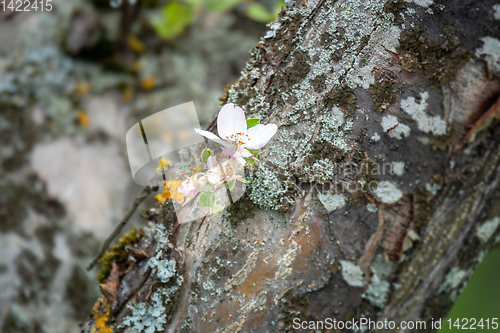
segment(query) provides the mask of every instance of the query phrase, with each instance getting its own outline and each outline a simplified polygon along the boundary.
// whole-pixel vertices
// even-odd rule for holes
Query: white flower
[[[187,177],[187,179],[182,182],[180,187],[178,189],[179,192],[185,196],[194,196],[196,192],[196,188],[192,178]]]
[[[196,191],[202,191],[207,187],[208,183],[208,179],[206,175],[202,173],[197,173],[192,177],[193,181]]]
[[[212,169],[216,167],[217,165],[217,159],[214,155],[208,157],[206,162],[207,166],[208,169]]]
[[[207,177],[208,181],[212,184],[216,184],[220,182],[222,178],[222,174],[218,166],[217,165],[217,160],[215,156],[210,156],[207,160],[207,166],[209,170],[207,172]]]
[[[210,132],[199,129],[195,129],[196,133],[222,145],[224,150],[229,156],[233,156],[239,160],[242,165],[246,163],[243,157],[252,158],[253,156],[247,149],[256,150],[262,148],[274,136],[277,131],[277,126],[274,124],[263,125],[259,124],[247,130],[245,114],[243,110],[239,107],[229,103],[220,110],[217,121],[217,126],[219,137]]]

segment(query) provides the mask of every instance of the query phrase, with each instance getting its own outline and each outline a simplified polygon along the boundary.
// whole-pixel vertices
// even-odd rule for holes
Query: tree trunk
[[[113,325],[118,332],[127,326],[140,331],[199,332],[292,332],[304,320],[391,320],[398,324],[410,320],[425,320],[426,331],[433,331],[433,320],[445,316],[490,245],[500,241],[498,228],[500,212],[500,127],[494,122],[500,118],[499,10],[494,1],[401,0],[342,1],[308,0],[284,9],[272,29],[275,36],[262,40],[254,49],[239,81],[229,89],[226,100],[242,107],[251,116],[279,126],[278,134],[259,154],[259,163],[247,168],[249,185],[244,197],[221,213],[178,226],[169,204],[149,213],[149,219],[156,221],[136,248],[144,250],[150,259],[138,258],[126,272],[116,268],[108,279],[107,300],[99,301],[83,330],[90,333],[95,325]],[[379,331],[412,331],[386,326]],[[349,326],[336,326],[331,331],[348,331]],[[314,328],[309,321],[299,331]],[[102,322],[111,311],[108,324]]]

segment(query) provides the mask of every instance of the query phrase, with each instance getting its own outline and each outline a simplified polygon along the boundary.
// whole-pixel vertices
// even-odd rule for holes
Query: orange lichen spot
[[[81,127],[87,127],[90,123],[90,118],[86,112],[82,110],[78,110],[77,113],[77,119]]]
[[[156,195],[155,198],[158,202],[162,203],[169,199],[171,199],[170,193],[167,186],[164,186],[164,189],[162,193]]]
[[[229,90],[231,87],[230,85],[226,85],[225,91],[225,95],[221,97],[218,98],[219,102],[221,105],[225,105],[227,103]],[[248,1],[253,1],[254,0],[250,0]],[[243,1],[247,1],[248,0],[245,0]]]
[[[157,201],[162,203],[169,199],[173,199],[177,201],[178,203],[182,203],[184,200],[185,196],[177,190],[182,185],[182,181],[177,179],[175,180],[168,181],[166,185],[164,185],[164,189],[162,193],[155,196],[155,198]]]
[[[123,101],[127,103],[131,101],[133,99],[134,95],[134,91],[132,87],[133,86],[127,86],[124,91],[123,94]]]
[[[102,299],[101,297],[95,304],[92,311],[92,316],[93,314],[95,322],[95,326],[92,330],[92,333],[113,333],[113,326],[107,326],[106,324],[109,318],[111,310],[111,305],[106,298]]]
[[[156,170],[156,173],[158,173],[164,170],[168,169],[168,167],[172,167],[172,163],[170,159],[162,158],[161,158],[159,162],[159,164],[160,164]]]
[[[137,37],[133,35],[129,35],[128,38],[128,43],[131,48],[131,49],[140,54],[144,53],[145,51],[145,49],[144,45]]]
[[[77,84],[74,91],[75,91],[76,94],[80,95],[84,95],[88,93],[91,89],[91,85],[90,82],[83,82],[78,84]]]
[[[141,83],[141,87],[145,90],[149,90],[153,89],[156,83],[156,78],[154,75],[150,75],[150,76],[143,78],[140,83]]]

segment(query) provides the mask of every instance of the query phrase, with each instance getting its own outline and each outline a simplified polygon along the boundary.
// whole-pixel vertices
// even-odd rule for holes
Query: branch
[[[137,208],[145,199],[149,197],[150,193],[157,190],[159,188],[156,186],[147,186],[140,191],[137,195],[133,202],[129,207],[123,218],[120,221],[108,238],[105,241],[99,252],[94,259],[87,268],[87,270],[91,270],[98,262],[113,240],[117,236],[133,214]]]

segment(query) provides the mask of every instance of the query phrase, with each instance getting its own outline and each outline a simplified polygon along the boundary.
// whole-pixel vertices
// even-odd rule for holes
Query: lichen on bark
[[[482,221],[488,202],[497,202],[499,176],[498,126],[494,124],[479,134],[467,149],[437,150],[431,146],[436,135],[454,137],[441,145],[450,149],[457,135],[452,132],[443,104],[443,91],[462,76],[472,46],[466,41],[460,44],[451,37],[442,38],[428,37],[433,31],[431,14],[416,4],[376,1],[311,1],[287,9],[280,15],[275,39],[263,39],[254,49],[240,80],[228,89],[227,101],[241,105],[249,117],[260,117],[262,123],[275,123],[280,127],[276,137],[260,151],[259,162],[248,170],[249,188],[244,198],[223,213],[173,227],[167,246],[157,249],[166,260],[176,259],[176,275],[183,278],[175,297],[177,306],[166,326],[169,330],[287,331],[293,316],[318,320],[334,315],[336,319],[346,320],[360,315],[373,319],[390,318],[396,321],[421,319],[428,320],[434,313],[443,316],[478,260],[469,260],[466,250],[475,255],[485,250],[500,232],[496,229],[482,244],[473,227]],[[442,10],[442,17],[460,15],[460,5],[449,2]],[[357,191],[346,191],[346,185],[356,185]],[[384,162],[391,165],[391,171],[382,171]],[[339,186],[323,186],[335,180]]]

